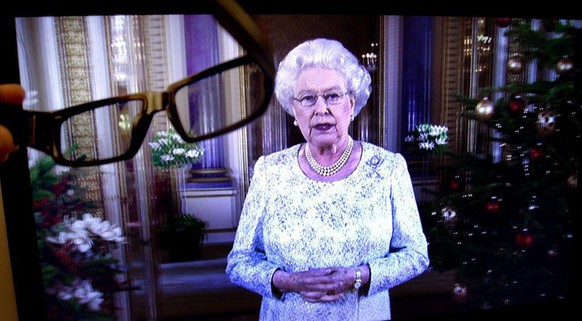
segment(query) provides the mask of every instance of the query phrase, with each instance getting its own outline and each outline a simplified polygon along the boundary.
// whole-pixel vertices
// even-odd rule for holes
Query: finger
[[[10,153],[15,152],[18,148],[18,146],[14,145],[13,137],[10,131],[5,127],[1,125],[0,126],[0,163],[6,161],[8,158]]]
[[[314,285],[319,285],[329,287],[329,286],[333,287],[337,287],[341,283],[345,284],[348,280],[340,275],[329,274],[327,275],[301,275],[301,279],[305,284]]]
[[[338,294],[334,294],[336,295],[328,294],[320,298],[320,302],[332,302],[343,298],[344,296],[344,294],[342,293]]]
[[[300,290],[306,291],[327,292],[336,290],[338,286],[338,283],[328,278],[322,277],[308,277],[301,279],[300,286]]]
[[[298,272],[305,276],[326,276],[330,274],[331,274],[332,271],[328,268],[310,268],[310,269],[306,271]]]
[[[303,299],[309,302],[320,302],[320,299],[328,294],[324,293],[326,292],[312,291],[302,291],[298,293],[303,297]]]
[[[25,97],[25,91],[20,85],[16,84],[2,84],[0,87],[0,102],[5,104],[16,105],[22,104]]]
[[[307,287],[302,290],[321,291],[327,291],[330,286],[333,287],[336,282],[328,276],[317,276],[302,274],[297,275],[297,280],[298,284],[302,287]]]
[[[350,290],[351,289],[351,285],[346,284],[348,283],[340,282],[338,282],[333,284],[328,291],[327,289],[327,294],[335,295],[344,293]]]

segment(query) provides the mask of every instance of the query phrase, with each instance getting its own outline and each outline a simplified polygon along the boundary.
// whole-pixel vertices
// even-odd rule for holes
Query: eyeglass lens
[[[63,122],[61,129],[61,151],[65,159],[73,161],[89,161],[113,158],[128,152],[132,138],[133,119],[145,108],[143,100],[131,100],[107,105],[101,106],[89,111],[75,115]]]
[[[179,124],[189,137],[195,138],[222,131],[253,116],[257,112],[265,98],[266,94],[263,83],[266,75],[255,63],[249,63],[216,74],[187,85],[179,89],[175,94],[175,106]],[[145,103],[140,100],[132,100],[98,107],[94,109],[71,117],[61,124],[61,151],[65,159],[83,162],[109,159],[123,155],[129,151],[132,140],[132,131],[136,117],[145,111]]]
[[[176,96],[176,106],[179,116],[180,123],[187,135],[193,138],[203,136],[224,129],[249,117],[256,112],[264,95],[261,91],[264,75],[258,66],[250,64],[228,70],[188,85],[177,91]]]

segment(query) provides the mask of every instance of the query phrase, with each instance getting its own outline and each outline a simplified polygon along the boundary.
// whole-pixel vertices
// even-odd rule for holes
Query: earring
[[[355,117],[354,117],[353,113],[350,118],[350,121],[353,122]]]
[[[293,123],[294,126],[298,126],[297,120],[295,119]]]

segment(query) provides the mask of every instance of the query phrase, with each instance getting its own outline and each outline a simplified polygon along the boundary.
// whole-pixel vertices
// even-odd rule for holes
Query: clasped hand
[[[273,282],[275,287],[284,292],[289,291],[299,293],[307,302],[331,302],[343,298],[344,294],[352,289],[352,286],[355,279],[355,273],[352,268],[334,267],[329,268],[320,268],[310,269],[306,271],[294,272],[285,272],[280,270],[276,272],[273,278]]]

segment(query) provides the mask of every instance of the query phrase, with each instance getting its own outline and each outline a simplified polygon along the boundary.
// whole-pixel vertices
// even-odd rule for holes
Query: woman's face
[[[351,94],[347,93],[346,82],[343,76],[337,71],[318,67],[314,67],[303,71],[299,76],[295,85],[294,92],[295,101],[293,107],[294,113],[299,127],[303,135],[308,142],[317,146],[325,146],[338,143],[343,137],[347,136],[351,117],[353,113],[355,100]],[[315,97],[316,101],[312,106],[304,106],[297,99],[308,100]],[[327,103],[324,97],[328,97]]]

